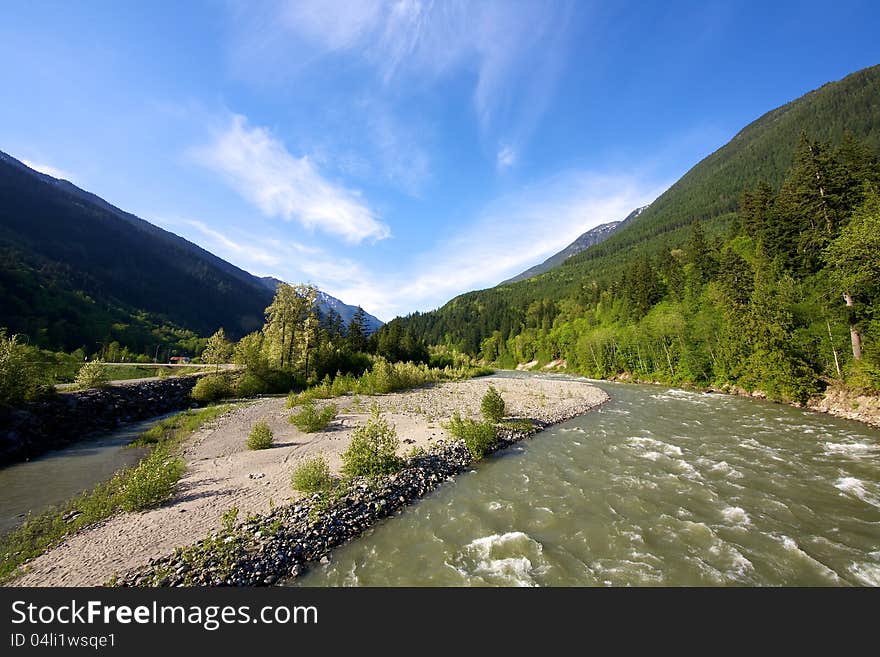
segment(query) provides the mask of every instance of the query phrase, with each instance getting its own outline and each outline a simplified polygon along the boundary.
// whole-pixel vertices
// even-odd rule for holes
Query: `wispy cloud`
[[[567,50],[567,35],[574,4],[567,0],[553,3],[537,0],[512,4],[506,0],[486,0],[476,3],[459,0],[398,0],[394,2],[335,0],[280,0],[263,5],[255,12],[252,2],[235,6],[233,59],[240,75],[277,78],[285,71],[294,75],[323,57],[349,58],[374,71],[378,85],[368,85],[376,96],[421,90],[454,73],[461,73],[472,80],[472,107],[484,136],[493,139],[499,136],[524,147],[554,92]]]
[[[226,182],[244,198],[255,205],[267,216],[297,221],[306,228],[315,229],[341,237],[349,243],[359,243],[367,239],[380,240],[390,236],[390,229],[384,224],[357,191],[348,189],[325,178],[308,156],[296,157],[266,128],[249,125],[245,116],[233,115],[227,125],[216,134],[211,144],[191,150],[190,154],[199,164],[220,174]]]
[[[581,171],[567,171],[500,198],[488,204],[470,220],[464,230],[396,262],[393,269],[379,269],[318,244],[234,229],[222,232],[194,219],[158,219],[157,223],[182,234],[232,262],[258,275],[271,275],[292,282],[311,282],[347,303],[362,305],[369,312],[385,320],[415,311],[436,308],[454,296],[469,290],[489,287],[537,263],[566,246],[582,233],[601,223],[623,218],[633,209],[651,202],[665,187],[629,175],[603,175]]]
[[[73,182],[74,178],[73,174],[59,168],[43,163],[34,162],[26,159],[20,160],[27,166],[39,172],[53,177]]]
[[[418,254],[392,272],[374,273],[356,263],[325,257],[312,259],[306,272],[327,291],[343,299],[353,299],[384,320],[414,311],[435,308],[454,296],[468,290],[491,286],[537,263],[566,246],[583,232],[604,222],[621,219],[633,209],[651,202],[666,187],[623,175],[603,175],[570,170],[491,203],[460,233]]]

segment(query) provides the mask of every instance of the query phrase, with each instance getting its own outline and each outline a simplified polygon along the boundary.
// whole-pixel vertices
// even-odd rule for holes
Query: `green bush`
[[[103,362],[98,360],[93,360],[82,365],[77,374],[75,381],[75,387],[83,390],[87,389],[108,387],[109,383],[109,379]]]
[[[295,468],[292,474],[291,481],[292,488],[298,491],[309,493],[313,493],[328,490],[333,487],[333,481],[328,463],[322,454],[317,456],[304,462]]]
[[[378,405],[373,405],[370,417],[365,425],[357,427],[353,432],[349,446],[341,456],[343,462],[342,473],[349,477],[365,476],[374,477],[392,473],[400,469],[402,461],[396,454],[399,444],[395,429],[389,426],[385,418],[381,416]]]
[[[267,449],[273,446],[273,433],[267,423],[263,422],[258,422],[253,428],[247,440],[247,447],[252,450],[256,450]]]
[[[183,459],[171,455],[168,450],[158,446],[151,454],[140,462],[129,474],[125,483],[121,488],[121,507],[127,511],[138,511],[157,507],[170,498],[177,483],[184,471],[185,465]]]
[[[494,424],[488,421],[478,422],[469,418],[462,418],[457,411],[452,417],[449,422],[443,425],[455,438],[462,439],[475,459],[480,460],[495,445],[497,437]]]
[[[506,404],[503,398],[494,387],[490,385],[487,391],[484,395],[481,402],[481,411],[484,418],[489,421],[495,423],[499,422],[504,418]]]
[[[6,337],[6,329],[0,329],[0,407],[7,405],[11,406],[33,397],[38,389],[40,381],[35,369],[29,362],[28,354],[29,348],[18,342],[17,336]]]
[[[209,375],[199,378],[191,393],[192,398],[196,401],[204,403],[210,403],[225,398],[233,396],[233,388],[231,380],[228,376],[222,374]]]
[[[314,402],[310,400],[303,404],[299,411],[290,417],[290,422],[303,432],[310,433],[322,430],[337,416],[338,409],[334,404],[330,404],[319,411]]]

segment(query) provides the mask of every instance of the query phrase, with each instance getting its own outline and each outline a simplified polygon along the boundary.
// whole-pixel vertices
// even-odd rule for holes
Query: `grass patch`
[[[302,405],[299,411],[290,417],[290,422],[303,432],[310,433],[320,431],[327,427],[332,420],[336,418],[338,410],[334,404],[330,404],[319,411],[314,402],[310,400]]]
[[[135,466],[118,471],[111,479],[57,507],[52,507],[37,515],[29,515],[25,522],[0,540],[0,584],[13,577],[24,562],[40,555],[80,529],[123,511],[139,511],[159,506],[169,498],[185,468],[183,460],[176,455],[176,449],[181,439],[207,422],[227,411],[230,406],[217,406],[195,411],[189,411],[161,421],[142,434],[134,444],[153,447],[151,452]]]
[[[332,489],[334,482],[330,472],[329,464],[323,455],[319,455],[304,462],[294,469],[291,479],[291,484],[293,489],[305,493],[314,493]]]
[[[429,384],[447,381],[454,381],[494,373],[493,369],[466,365],[439,367],[430,367],[424,364],[402,363],[390,363],[383,358],[377,357],[369,371],[358,377],[348,374],[338,374],[334,379],[326,376],[321,383],[299,393],[291,393],[288,397],[288,407],[293,407],[314,400],[335,398],[346,394],[365,395],[375,395],[410,389]]]

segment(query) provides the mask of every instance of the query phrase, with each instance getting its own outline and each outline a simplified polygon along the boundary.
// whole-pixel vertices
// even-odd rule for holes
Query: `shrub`
[[[273,443],[273,433],[267,423],[263,422],[258,422],[253,428],[247,440],[247,447],[252,450],[256,450],[267,449],[271,447]]]
[[[93,360],[82,365],[76,376],[75,383],[75,388],[82,389],[103,388],[109,386],[109,380],[103,362],[98,360]]]
[[[319,411],[313,401],[310,400],[303,404],[299,411],[290,417],[290,422],[303,432],[310,433],[322,430],[337,416],[338,409],[334,404],[330,404]]]
[[[487,391],[484,395],[481,402],[481,411],[484,418],[489,421],[495,423],[499,422],[504,418],[506,404],[504,400],[495,388],[490,385]]]
[[[130,473],[121,489],[121,507],[127,511],[138,511],[156,507],[160,505],[170,497],[185,468],[184,461],[180,458],[172,456],[165,448],[157,447],[151,454],[140,462]]]
[[[215,401],[232,396],[233,390],[229,377],[222,375],[209,375],[199,378],[191,393],[192,398],[198,402],[207,403]]]
[[[321,492],[332,488],[333,484],[333,480],[330,473],[329,465],[324,456],[320,453],[319,455],[304,462],[295,468],[292,474],[291,481],[292,488],[298,491],[309,493]]]
[[[39,386],[39,378],[35,369],[29,362],[28,347],[18,342],[17,336],[6,337],[6,329],[0,329],[0,407],[7,405],[14,405],[33,397]]]
[[[475,459],[480,460],[493,447],[496,441],[496,432],[494,424],[488,421],[478,422],[469,418],[462,418],[457,411],[447,424],[443,425],[454,437],[462,439]]]
[[[342,473],[349,477],[365,476],[376,477],[397,471],[402,466],[402,461],[396,454],[399,444],[395,429],[389,426],[385,418],[381,416],[378,405],[373,405],[370,417],[365,425],[357,427],[353,432],[351,441],[347,449],[341,456],[343,462]]]

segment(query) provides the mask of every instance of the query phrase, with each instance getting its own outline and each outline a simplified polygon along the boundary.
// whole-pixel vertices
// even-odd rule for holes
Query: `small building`
[[[192,362],[191,358],[187,356],[172,356],[169,362],[172,364],[188,364]]]

